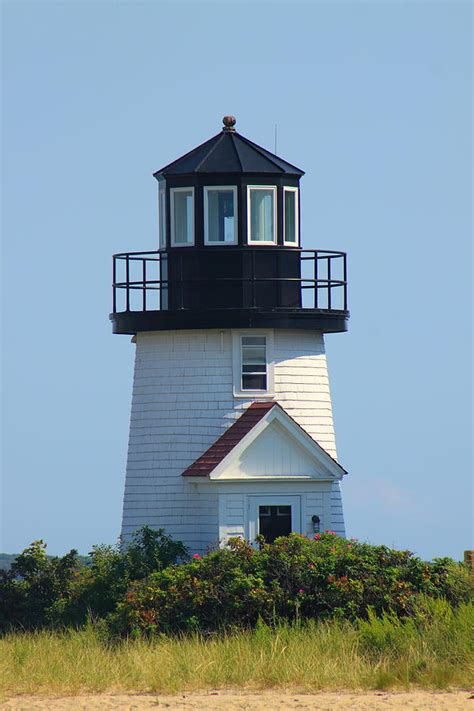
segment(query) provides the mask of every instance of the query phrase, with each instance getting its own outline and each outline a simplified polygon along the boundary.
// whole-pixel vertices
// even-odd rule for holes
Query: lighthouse
[[[302,243],[300,187],[303,171],[238,133],[234,116],[226,116],[218,134],[153,174],[158,183],[159,237],[155,251],[121,253],[113,256],[113,310],[110,316],[114,333],[131,335],[136,350],[121,538],[126,543],[140,525],[164,529],[170,536],[185,543],[193,553],[203,553],[237,536],[254,542],[259,535],[269,542],[293,531],[309,536],[328,529],[345,536],[340,482],[347,473],[337,458],[324,335],[348,330],[346,254],[338,251],[305,249]]]

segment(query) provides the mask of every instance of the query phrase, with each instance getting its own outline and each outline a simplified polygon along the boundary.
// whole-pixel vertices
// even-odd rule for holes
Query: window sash
[[[284,244],[289,245],[297,246],[299,241],[299,222],[298,199],[298,188],[284,187],[283,195],[284,197],[284,202],[283,206],[284,212],[283,224],[284,230]]]
[[[170,190],[171,198],[171,244],[176,247],[183,246],[189,246],[194,244],[194,187],[184,187],[182,188],[173,188]]]
[[[242,352],[243,364],[266,364],[266,346],[248,346],[242,345]]]
[[[248,197],[247,201],[248,221],[248,243],[261,245],[264,244],[276,244],[276,186],[248,186]],[[272,198],[269,200],[264,198]]]
[[[249,374],[247,373],[242,375],[242,391],[249,392],[263,392],[267,391],[267,377],[265,373],[253,374]]]
[[[237,244],[237,186],[204,186],[204,240],[206,245],[224,245]],[[226,217],[230,217],[223,214],[225,209],[225,205],[223,197],[224,193],[232,193],[232,209],[233,207],[232,224],[229,219],[226,225]],[[214,198],[217,195],[217,214],[213,213],[216,206]],[[214,221],[217,216],[217,223]]]
[[[249,346],[266,346],[266,340],[267,340],[266,336],[242,336],[242,345]]]

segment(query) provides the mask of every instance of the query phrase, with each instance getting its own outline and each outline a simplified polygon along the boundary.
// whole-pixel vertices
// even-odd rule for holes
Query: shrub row
[[[197,556],[185,565],[169,567],[131,585],[124,599],[110,618],[110,623],[116,634],[134,634],[198,630],[205,631],[254,626],[259,619],[270,625],[283,621],[336,618],[347,619],[366,618],[370,610],[377,615],[389,610],[398,617],[411,614],[416,600],[421,595],[445,599],[454,606],[469,599],[471,593],[469,579],[463,567],[450,559],[438,559],[428,564],[408,552],[349,541],[327,531],[312,540],[297,534],[278,539],[272,544],[256,549],[240,539],[233,539],[228,548],[215,551],[201,558]]]
[[[410,553],[339,538],[330,532],[319,534],[312,540],[295,533],[256,549],[240,539],[233,539],[227,548],[214,551],[201,558],[196,555],[186,563],[186,550],[182,544],[174,542],[161,531],[143,528],[126,550],[100,546],[93,549],[88,566],[78,567],[75,550],[62,558],[47,560],[44,544],[37,542],[19,556],[0,582],[0,629],[79,626],[89,618],[106,619],[109,631],[120,636],[197,631],[205,632],[254,626],[260,620],[268,624],[305,619],[346,619],[367,618],[368,614],[380,615],[387,611],[398,617],[411,615],[419,597],[444,598],[454,607],[469,599],[472,593],[469,577],[463,565],[447,558],[424,562]]]

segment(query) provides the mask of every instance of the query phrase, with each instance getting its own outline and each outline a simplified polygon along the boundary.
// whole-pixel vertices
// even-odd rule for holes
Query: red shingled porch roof
[[[224,432],[208,450],[183,472],[183,476],[208,476],[227,455],[262,418],[275,406],[281,407],[276,401],[269,402],[255,402],[251,404],[233,425]]]

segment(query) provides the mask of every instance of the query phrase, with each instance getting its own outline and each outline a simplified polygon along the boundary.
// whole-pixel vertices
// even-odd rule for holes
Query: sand
[[[463,710],[468,709],[474,711],[474,694],[467,692],[435,692],[417,691],[404,693],[384,692],[352,693],[351,692],[306,694],[271,691],[249,693],[237,691],[212,691],[197,693],[185,693],[174,696],[159,694],[111,694],[81,695],[66,697],[19,696],[3,702],[0,708],[6,711],[32,711],[36,709],[56,711],[94,711],[98,709],[108,709],[116,711],[142,711],[150,709],[175,711],[286,711],[286,709],[305,709],[321,711],[343,711],[351,709],[373,711],[399,709],[411,711]]]

